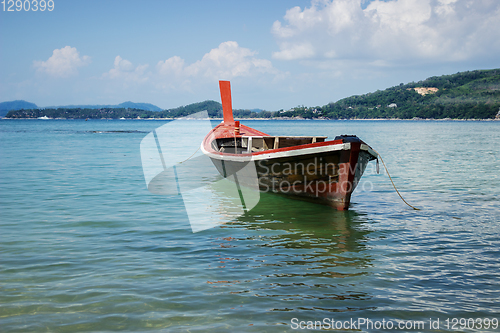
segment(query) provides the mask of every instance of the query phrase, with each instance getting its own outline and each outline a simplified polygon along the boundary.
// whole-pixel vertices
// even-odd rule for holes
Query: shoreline
[[[235,120],[240,121],[252,120],[253,121],[268,121],[273,120],[298,121],[500,121],[500,118],[493,118],[481,119],[469,118],[465,119],[449,118],[438,119],[434,118],[414,118],[410,119],[390,118],[363,118],[341,119],[336,119],[318,118],[314,119],[279,117],[274,117],[272,118],[234,118]],[[49,117],[41,119],[37,118],[0,118],[0,120],[82,120],[86,121],[91,120],[115,120],[154,121],[177,120],[185,119],[183,120],[223,120],[223,118],[187,118],[183,117],[179,118],[129,118],[122,119],[116,118],[85,119],[79,118],[49,118]]]

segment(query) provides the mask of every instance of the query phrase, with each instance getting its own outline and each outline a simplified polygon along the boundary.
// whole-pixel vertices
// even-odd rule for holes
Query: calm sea
[[[312,324],[327,330],[329,325],[363,331],[383,331],[382,325],[406,325],[405,331],[484,331],[500,331],[500,140],[500,122],[410,121],[242,121],[247,125],[271,134],[322,135],[356,134],[382,155],[396,184],[407,201],[422,210],[413,210],[400,200],[384,171],[377,175],[372,161],[346,212],[338,212],[328,207],[264,194],[256,208],[227,225],[193,233],[180,197],[155,195],[147,191],[141,166],[140,141],[152,130],[166,123],[158,121],[0,120],[0,332],[93,332],[97,331],[160,332],[286,332]],[[415,328],[422,321],[426,327]]]

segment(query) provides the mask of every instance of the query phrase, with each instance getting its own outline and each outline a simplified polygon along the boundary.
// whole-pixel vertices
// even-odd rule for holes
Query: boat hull
[[[277,149],[262,153],[242,155],[232,154],[215,154],[206,152],[221,175],[225,177],[236,174],[250,163],[255,165],[258,187],[260,191],[274,193],[296,199],[304,200],[329,205],[339,210],[348,210],[351,196],[366,168],[369,161],[374,159],[375,153],[359,139],[352,142],[346,142],[339,140],[309,145],[297,146],[290,149]],[[255,187],[255,180],[241,176],[236,179],[243,186]]]
[[[378,154],[356,136],[342,135],[331,141],[325,141],[327,136],[272,136],[244,125],[234,120],[232,112],[230,81],[219,81],[224,121],[207,134],[201,145],[201,149],[211,160],[222,176],[235,182],[239,190],[239,185],[296,198],[330,205],[340,210],[348,210],[352,193],[356,187],[369,161],[378,158]]]

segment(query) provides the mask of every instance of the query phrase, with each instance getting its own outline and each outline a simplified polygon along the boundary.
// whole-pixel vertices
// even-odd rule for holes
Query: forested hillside
[[[9,111],[14,110],[25,109],[29,109],[38,108],[37,104],[32,103],[22,100],[14,100],[16,101],[12,101],[4,102],[0,103],[0,118],[5,116]]]
[[[440,119],[445,118],[469,119],[473,118],[478,119],[494,118],[500,109],[500,69],[494,70],[479,70],[429,78],[423,81],[403,84],[380,91],[346,98],[320,108],[322,116],[335,119],[344,118],[396,118],[407,119],[416,117]]]
[[[500,68],[491,70],[477,70],[448,75],[432,77],[422,81],[403,84],[380,91],[345,98],[333,103],[322,106],[310,107],[300,106],[287,110],[254,112],[250,110],[234,110],[234,118],[299,118],[312,119],[316,118],[325,119],[411,119],[415,118],[436,119],[450,118],[455,119],[491,119],[500,117]],[[101,108],[97,109],[83,108],[63,108],[35,109],[11,111],[7,114],[6,118],[35,118],[42,117],[71,119],[132,118],[176,118],[206,110],[211,118],[222,118],[222,107],[219,102],[211,101],[205,101],[173,109],[156,112],[134,108]]]

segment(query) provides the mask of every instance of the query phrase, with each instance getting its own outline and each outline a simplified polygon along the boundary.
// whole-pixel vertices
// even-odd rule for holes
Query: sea
[[[241,120],[243,124],[273,135],[326,135],[331,139],[340,134],[355,134],[380,154],[400,195],[418,211],[403,203],[382,164],[378,174],[375,161],[370,162],[352,198],[349,211],[338,211],[327,206],[262,193],[256,206],[224,224],[193,232],[182,196],[149,193],[141,160],[141,142],[147,135],[169,121],[131,120],[14,120],[0,120],[0,332],[284,332],[311,331],[500,332],[500,125],[499,121],[279,120]],[[178,145],[181,149],[189,140],[179,135]]]

